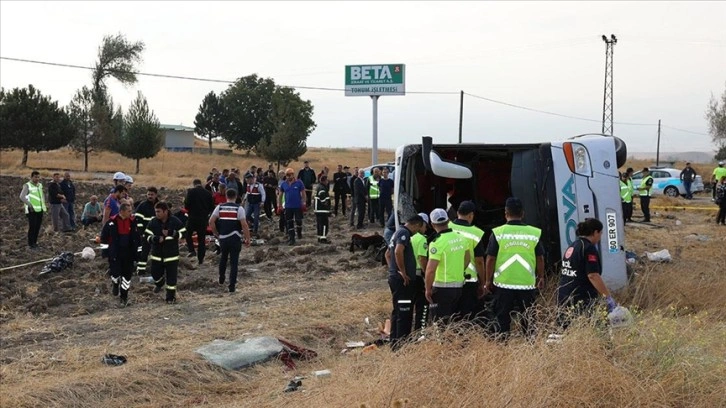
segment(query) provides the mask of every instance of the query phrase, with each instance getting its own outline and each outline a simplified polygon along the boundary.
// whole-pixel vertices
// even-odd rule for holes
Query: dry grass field
[[[726,407],[726,251],[726,227],[715,226],[713,204],[702,195],[685,206],[682,199],[654,198],[653,224],[627,224],[625,247],[639,256],[630,285],[615,298],[634,312],[636,322],[630,327],[609,331],[598,321],[579,320],[560,344],[545,344],[546,335],[553,329],[555,277],[537,303],[538,336],[533,343],[516,337],[506,344],[488,338],[468,327],[455,327],[441,333],[428,332],[425,340],[393,353],[386,347],[366,352],[356,350],[341,354],[346,341],[372,341],[378,338],[376,326],[390,314],[390,296],[384,269],[363,252],[350,253],[347,248],[351,231],[342,217],[332,219],[332,246],[315,245],[310,217],[306,217],[304,237],[299,247],[268,245],[244,249],[240,260],[243,271],[237,293],[229,295],[216,282],[217,257],[211,253],[202,267],[184,257],[180,270],[179,304],[168,306],[147,286],[133,280],[130,308],[118,309],[110,293],[105,260],[79,261],[70,271],[38,277],[39,265],[0,272],[0,400],[2,407],[480,407]],[[45,249],[34,254],[23,246],[26,225],[15,197],[23,180],[7,174],[25,175],[29,170],[18,168],[20,153],[3,151],[0,166],[2,173],[0,268],[55,254],[62,250],[79,251],[97,231],[81,231],[71,236],[57,236],[45,225],[39,242]],[[215,339],[233,340],[264,335],[282,337],[318,352],[318,359],[297,362],[297,370],[289,370],[278,360],[232,373],[204,362],[193,350]],[[209,157],[201,154],[163,153],[157,161],[143,161],[132,196],[140,196],[146,183],[168,186],[173,197],[195,177],[204,176],[211,167],[242,167],[261,162],[241,155]],[[94,175],[80,173],[81,159],[68,152],[30,153],[29,167],[40,168],[46,176],[52,169],[71,169],[79,180],[94,180]],[[369,150],[311,148],[306,156],[317,171],[323,165],[370,163]],[[131,171],[134,162],[104,152],[90,161],[93,172]],[[642,254],[668,248],[674,259],[667,263],[651,263]],[[129,362],[119,367],[103,366],[101,358],[105,353],[124,354]],[[286,383],[297,375],[304,376],[301,390],[283,394]],[[82,182],[79,201],[105,186]],[[280,237],[271,224],[262,229],[268,243]],[[330,369],[331,377],[314,378],[312,370]],[[378,154],[382,162],[393,158],[392,152]],[[628,163],[636,169],[650,163]]]

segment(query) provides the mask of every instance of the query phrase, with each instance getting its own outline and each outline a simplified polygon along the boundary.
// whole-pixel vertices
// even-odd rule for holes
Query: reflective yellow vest
[[[374,177],[372,174],[368,179],[369,179],[369,198],[372,199],[378,199],[380,195],[379,191],[378,182]]]
[[[621,180],[620,183],[620,194],[622,202],[629,203],[633,202],[632,201],[632,193],[629,185]]]
[[[645,177],[644,177],[641,182],[640,187],[645,187],[648,180],[652,181],[653,177],[649,175]],[[647,190],[639,190],[639,195],[642,196],[650,196],[651,194],[652,186],[651,184],[651,188]]]
[[[450,221],[449,226],[455,233],[459,234],[468,240],[470,244],[469,252],[470,254],[470,262],[467,266],[466,274],[471,275],[465,282],[478,282],[478,276],[475,263],[474,249],[481,240],[484,235],[484,231],[477,227],[472,225],[466,226],[457,224]]]
[[[505,224],[492,230],[500,247],[496,259],[493,282],[495,286],[507,289],[515,289],[519,290],[534,289],[536,285],[536,261],[535,248],[541,236],[541,230],[533,226]]]
[[[47,212],[46,206],[43,193],[43,187],[41,183],[39,183],[36,185],[30,181],[26,183],[28,188],[28,192],[27,199],[31,204],[35,212]],[[28,206],[26,204],[25,209],[25,213],[28,214],[29,212]]]
[[[439,261],[435,274],[433,286],[445,288],[459,288],[464,287],[465,255],[469,247],[469,242],[462,236],[452,231],[448,231],[440,234],[434,241],[429,244],[429,259]]]

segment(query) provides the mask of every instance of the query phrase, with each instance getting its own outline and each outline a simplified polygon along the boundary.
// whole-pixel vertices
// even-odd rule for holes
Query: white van
[[[605,230],[599,247],[602,259],[603,278],[610,289],[619,289],[627,284],[625,256],[621,243],[624,233],[619,186],[618,168],[625,163],[627,152],[624,142],[616,137],[596,134],[576,136],[566,141],[528,144],[455,144],[435,145],[430,137],[423,137],[422,144],[402,145],[396,150],[395,193],[397,198],[394,203],[396,216],[402,221],[422,211],[429,213],[434,208],[456,209],[463,200],[473,200],[477,206],[474,223],[485,231],[487,241],[493,227],[504,224],[504,203],[509,196],[516,196],[522,200],[525,212],[524,222],[542,229],[542,242],[545,249],[548,268],[557,270],[564,251],[576,238],[576,224],[586,218],[597,218],[604,224]]]

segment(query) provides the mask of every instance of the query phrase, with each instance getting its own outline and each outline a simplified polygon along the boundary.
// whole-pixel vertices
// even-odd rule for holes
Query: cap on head
[[[429,222],[429,218],[427,214],[422,212],[417,214],[424,220],[424,221],[427,225]]]
[[[245,175],[245,179],[251,179],[255,177],[255,174],[253,173],[248,173]]]
[[[476,210],[476,206],[473,201],[467,200],[468,201],[464,201],[459,205],[457,213],[463,215],[467,215],[475,212]]]
[[[126,177],[125,175],[125,182],[128,183],[133,183],[134,181],[132,177],[127,175]]]
[[[519,198],[515,197],[510,197],[506,200],[505,205],[505,209],[509,212],[514,214],[518,214],[522,212],[523,208],[523,206],[522,202]]]
[[[116,172],[113,177],[113,180],[125,181],[126,177],[126,175],[122,172]]]
[[[724,161],[719,161],[719,166],[723,166],[724,165]]]
[[[435,208],[430,214],[430,222],[433,224],[441,224],[445,223],[449,221],[449,218],[447,213],[444,209],[440,208]]]

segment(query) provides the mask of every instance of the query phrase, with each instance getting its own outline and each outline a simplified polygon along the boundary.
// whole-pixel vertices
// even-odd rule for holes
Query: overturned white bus
[[[603,278],[611,289],[621,289],[627,282],[625,256],[621,243],[624,231],[619,186],[618,168],[624,164],[627,156],[626,146],[619,138],[596,134],[577,136],[566,141],[545,143],[521,144],[457,144],[435,145],[430,137],[424,137],[421,144],[404,145],[397,149],[395,163],[395,214],[404,220],[420,211],[429,212],[435,208],[456,209],[463,200],[472,200],[478,205],[474,223],[485,231],[487,240],[493,228],[504,223],[504,203],[508,197],[515,196],[521,199],[524,205],[526,223],[540,228],[548,266],[553,269],[562,258],[563,252],[576,238],[576,224],[586,218],[599,218],[606,228],[599,246],[602,258]]]

